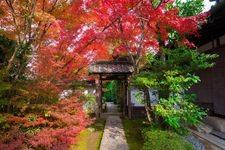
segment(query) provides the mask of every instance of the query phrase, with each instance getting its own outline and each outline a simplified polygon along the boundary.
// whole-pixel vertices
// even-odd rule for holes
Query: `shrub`
[[[45,111],[41,113],[37,114],[31,113],[27,114],[24,116],[19,116],[8,114],[0,115],[0,125],[4,125],[2,129],[7,127],[7,132],[1,132],[0,137],[0,149],[58,149],[62,150],[64,149],[68,149],[70,145],[75,143],[76,141],[75,137],[79,134],[79,132],[92,122],[92,120],[88,118],[87,114],[83,110],[83,103],[78,97],[74,96],[74,97],[59,101],[57,103],[49,105],[43,105]]]
[[[147,129],[148,130],[143,130],[142,135],[143,133],[144,141],[144,146],[143,144],[142,150],[194,150],[194,148],[191,144],[186,141],[185,140],[182,136],[179,135],[174,132],[170,131],[165,131],[158,129],[151,130]]]
[[[9,127],[10,129],[10,126],[7,122],[6,117],[1,114],[0,115],[0,130],[3,131],[8,129]]]
[[[194,74],[196,71],[212,67],[214,64],[211,60],[219,56],[212,54],[207,54],[201,53],[194,49],[190,49],[185,47],[179,47],[172,49],[166,49],[162,48],[159,54],[155,55],[149,54],[146,57],[146,64],[141,73],[135,76],[132,82],[134,87],[144,91],[147,91],[149,88],[157,90],[159,101],[153,108],[149,102],[151,97],[145,94],[143,101],[146,107],[146,113],[150,122],[151,122],[151,117],[157,116],[160,124],[163,120],[163,126],[166,125],[171,128],[182,134],[186,132],[185,128],[190,125],[193,126],[198,124],[206,114],[206,112],[195,104],[196,97],[190,92],[190,88],[194,85],[200,82],[200,77]],[[147,112],[151,110],[153,115],[147,115],[151,113]],[[154,117],[154,121],[158,121]]]
[[[195,104],[193,102],[193,95],[187,94],[185,95],[172,95],[167,99],[160,99],[158,104],[155,107],[155,113],[159,116],[163,117],[164,119],[164,123],[168,125],[170,128],[174,130],[180,134],[185,134],[187,131],[187,127],[190,126],[194,126],[200,123],[200,119],[201,121],[205,115],[206,117],[206,112]]]

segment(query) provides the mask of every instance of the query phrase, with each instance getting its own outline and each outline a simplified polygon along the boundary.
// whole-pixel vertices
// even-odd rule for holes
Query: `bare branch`
[[[50,10],[48,11],[51,12],[55,9],[56,3],[57,5],[58,0],[55,0],[53,3],[53,4]]]
[[[137,53],[136,61],[136,65],[138,65],[140,56],[141,54],[142,47],[144,42],[144,36],[145,36],[144,32],[144,28],[145,24],[143,20],[142,19],[140,23],[142,32],[141,33],[140,42]]]
[[[121,19],[119,19],[118,22],[119,27],[121,36],[122,38],[122,40],[126,47],[126,49],[128,53],[128,55],[130,59],[133,64],[135,63],[135,61],[132,54],[130,50],[130,48],[129,44],[125,38],[122,24]]]
[[[18,37],[18,42],[21,43],[21,39],[20,35],[21,37],[19,30],[19,26],[16,20],[16,14],[15,9],[14,9],[12,0],[5,0],[6,3],[9,8],[10,8],[13,21],[14,24],[16,29],[15,33]]]

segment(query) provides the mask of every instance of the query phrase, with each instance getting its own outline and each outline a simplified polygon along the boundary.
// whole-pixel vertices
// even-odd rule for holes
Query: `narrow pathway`
[[[129,150],[128,144],[127,144],[124,131],[123,129],[122,122],[119,116],[120,115],[109,115],[108,117],[107,115],[106,123],[102,139],[100,147],[100,150]],[[118,112],[116,106],[112,104],[110,105],[106,104],[110,107],[107,107],[107,110],[115,112]]]
[[[107,108],[107,113],[118,113],[118,110],[117,105],[116,105],[112,102],[106,102]]]

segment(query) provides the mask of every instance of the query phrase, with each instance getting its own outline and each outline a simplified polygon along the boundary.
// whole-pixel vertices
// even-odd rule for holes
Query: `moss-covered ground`
[[[96,120],[94,124],[88,127],[80,133],[78,137],[77,136],[77,141],[76,145],[71,146],[71,150],[99,150],[100,144],[102,137],[104,129],[105,121],[105,119],[98,119],[100,120]]]
[[[140,149],[143,145],[144,141],[141,134],[142,126],[143,119],[134,119],[136,120],[128,119],[123,119],[122,121],[124,128],[125,133],[128,144],[130,148],[130,150],[140,150]]]
[[[130,150],[194,150],[194,147],[189,143],[181,136],[172,131],[168,130],[163,130],[157,127],[151,127],[143,124],[145,120],[141,119],[136,119],[132,120],[128,119],[123,119],[123,124],[126,137]]]

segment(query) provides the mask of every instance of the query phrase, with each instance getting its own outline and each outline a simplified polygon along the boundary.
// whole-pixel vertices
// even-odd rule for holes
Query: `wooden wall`
[[[197,102],[199,105],[209,109],[216,114],[225,116],[225,45],[217,47],[213,50],[208,51],[207,53],[216,53],[220,55],[215,61],[216,65],[212,68],[205,70],[200,71],[197,73],[200,77],[202,82],[192,88],[191,91],[197,93]]]

